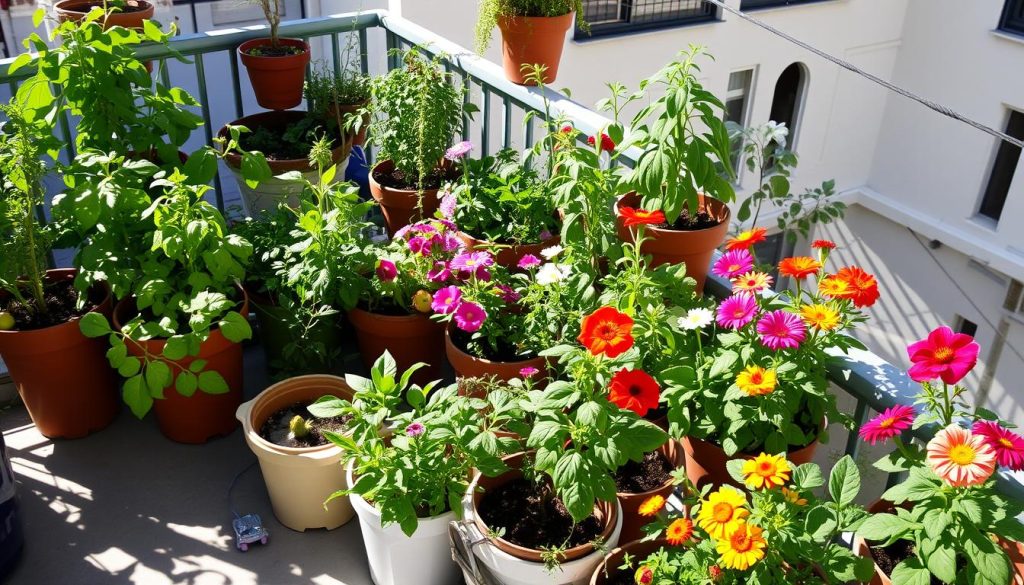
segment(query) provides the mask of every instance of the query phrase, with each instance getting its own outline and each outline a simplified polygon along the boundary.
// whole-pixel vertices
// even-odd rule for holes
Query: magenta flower
[[[463,141],[449,148],[445,154],[445,158],[449,160],[454,161],[461,159],[467,155],[474,147],[473,143],[469,141]]]
[[[491,280],[491,274],[489,270],[484,266],[479,266],[476,270],[473,275],[476,279],[481,281],[488,282]]]
[[[452,274],[445,262],[441,261],[436,261],[433,268],[428,271],[427,276],[430,281],[438,283],[447,281],[451,278]]]
[[[432,249],[432,241],[420,236],[415,236],[408,241],[407,245],[410,251],[419,255],[425,256],[430,254]]]
[[[409,233],[413,229],[413,225],[406,225],[399,229],[394,235],[394,239],[404,239],[405,235]]]
[[[873,445],[880,441],[886,441],[898,435],[912,425],[915,417],[915,410],[909,406],[899,405],[887,409],[873,419],[862,426],[858,432],[861,439]]]
[[[526,254],[520,258],[517,264],[518,268],[523,269],[528,269],[533,268],[540,265],[542,262],[538,257],[532,254]]]
[[[493,265],[494,260],[490,253],[483,251],[477,251],[475,252],[465,252],[458,255],[453,258],[449,265],[450,269],[461,272],[472,273],[477,272],[478,279],[480,277],[478,272],[479,268]]]
[[[438,219],[432,220],[437,224],[449,230],[454,231],[459,231],[456,225],[452,220],[441,218],[443,219]]]
[[[441,245],[444,252],[451,252],[457,250],[461,251],[464,246],[463,242],[456,236],[450,233],[445,233],[441,238]]]
[[[761,342],[764,346],[774,350],[786,348],[797,348],[806,337],[806,326],[800,316],[783,310],[776,310],[764,315],[757,323],[757,331],[761,336]]]
[[[500,298],[507,303],[514,303],[521,299],[521,295],[508,285],[501,284],[497,284],[496,287],[498,289]]]
[[[461,290],[455,286],[448,286],[438,290],[433,296],[431,307],[436,313],[445,315],[453,313],[461,305],[462,294]]]
[[[425,426],[421,423],[417,422],[413,422],[407,426],[405,431],[408,437],[417,437],[421,435],[425,432]]]
[[[534,367],[527,366],[520,369],[519,374],[522,378],[529,378],[539,373],[538,369]]]
[[[745,293],[740,293],[729,297],[720,304],[717,310],[716,320],[718,325],[732,329],[739,329],[744,327],[748,324],[755,318],[758,308],[756,300],[753,295]]]
[[[960,333],[955,333],[946,325],[932,331],[925,340],[918,341],[908,346],[908,355],[913,364],[908,372],[910,377],[917,382],[923,382],[941,378],[946,384],[956,384],[965,377],[976,364],[980,348],[971,336]]]
[[[397,267],[391,260],[382,259],[378,261],[375,271],[378,278],[384,282],[392,282],[397,276]]]
[[[453,192],[447,191],[442,197],[439,204],[439,211],[445,219],[453,219],[456,209],[457,198]]]
[[[752,270],[754,266],[754,258],[748,250],[744,249],[736,249],[724,253],[714,264],[712,270],[714,274],[730,280]]]
[[[996,460],[999,465],[1015,471],[1024,470],[1024,437],[1005,428],[995,422],[989,421],[976,421],[973,426],[972,431],[974,435],[983,437],[984,442],[992,448],[996,455]]]
[[[487,314],[483,307],[473,302],[461,302],[455,312],[454,318],[457,326],[463,331],[471,333],[479,330],[487,318]]]

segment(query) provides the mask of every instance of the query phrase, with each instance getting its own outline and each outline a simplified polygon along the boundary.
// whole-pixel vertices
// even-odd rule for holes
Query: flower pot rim
[[[265,120],[274,119],[278,120],[285,119],[285,124],[303,119],[310,113],[305,110],[269,110],[244,116],[222,126],[216,135],[220,138],[225,138],[229,136],[228,126],[244,126],[252,130],[266,124]],[[273,160],[267,159],[267,163],[276,174],[297,170],[301,172],[307,172],[316,171],[311,167],[307,158],[299,159],[281,159]],[[335,165],[347,157],[352,148],[353,134],[346,132],[343,136],[343,142],[338,146],[332,149],[332,161]],[[228,166],[237,171],[241,169],[242,156],[234,151],[223,153]]]
[[[470,360],[478,362],[486,366],[492,365],[513,367],[517,365],[524,365],[539,359],[545,358],[539,355],[521,360],[509,361],[496,361],[478,357],[468,353],[458,346],[451,338],[451,330],[456,324],[450,323],[445,329],[445,338],[446,346]]]
[[[682,469],[684,465],[685,453],[681,445],[676,445],[673,449],[672,444],[675,442],[670,438],[664,445],[654,450],[662,453],[666,458],[670,464],[675,466],[675,470]],[[657,495],[674,486],[675,480],[671,478],[658,487],[642,492],[635,493],[629,492],[616,492],[619,498],[626,497],[630,498],[645,499],[652,496]],[[674,457],[670,457],[667,451],[671,449]]]
[[[112,311],[114,304],[110,285],[105,281],[94,283],[93,288],[101,287],[105,294],[102,301],[98,302],[86,313],[69,319],[63,322],[37,329],[21,330],[14,329],[8,330],[0,330],[0,336],[10,336],[19,335],[26,336],[36,334],[43,335],[48,332],[52,332],[59,328],[71,326],[77,327],[82,318],[86,314],[98,312],[102,314],[102,310],[108,303]],[[78,272],[76,268],[53,268],[46,271],[44,280],[52,276],[55,280],[60,279],[68,280],[73,279]]]
[[[351,388],[343,378],[328,374],[308,374],[284,379],[269,386],[252,399],[239,406],[238,413],[242,423],[246,428],[246,437],[265,450],[287,455],[298,456],[306,456],[328,452],[332,456],[336,453],[340,453],[340,448],[329,441],[323,445],[308,447],[289,447],[278,445],[267,440],[261,436],[255,423],[254,416],[257,407],[270,400],[278,393],[284,390],[292,390],[296,383],[310,382],[310,386],[324,387],[329,381],[351,390]],[[306,384],[302,384],[293,389],[302,390],[306,388]],[[350,435],[352,431],[346,431],[344,435]],[[266,422],[261,420],[259,427]],[[333,394],[325,391],[324,395]]]
[[[67,13],[85,15],[89,12],[76,9],[76,5],[86,4],[91,5],[102,4],[102,0],[59,0],[53,4],[54,11],[63,11]],[[140,10],[129,12],[115,13],[118,14],[136,14],[148,12],[152,9],[155,9],[155,5],[151,2],[147,0],[135,0],[139,6]]]
[[[646,232],[657,238],[672,237],[678,234],[683,237],[689,234],[699,235],[722,229],[723,224],[727,230],[732,217],[731,207],[726,203],[715,197],[702,192],[697,196],[706,203],[713,203],[721,205],[724,210],[724,214],[716,225],[694,230],[678,230],[646,225]],[[641,199],[636,190],[617,197],[615,204],[615,211],[617,224],[622,217],[619,210],[623,205],[624,200],[629,197],[636,197],[638,205]],[[633,233],[635,226],[631,226],[626,229]]]
[[[418,195],[419,190],[415,189],[402,189],[382,185],[375,179],[374,174],[378,169],[382,169],[394,170],[395,166],[393,159],[384,159],[377,162],[369,169],[368,176],[368,180],[371,186],[382,191],[400,194],[411,194]],[[424,195],[432,193],[436,194],[440,192],[440,188],[436,189],[423,189]],[[433,168],[443,168],[449,166],[450,162],[446,159]]]
[[[566,19],[568,16],[570,21],[575,18],[576,10],[572,10],[561,15],[547,16],[508,15],[501,15],[497,16],[497,21],[499,28],[510,23],[517,21],[521,21],[525,23],[534,22],[551,22]]]
[[[468,245],[474,246],[482,244],[486,244],[492,246],[499,246],[501,250],[508,249],[513,250],[517,248],[524,248],[538,246],[551,246],[558,245],[562,239],[559,233],[553,233],[551,237],[540,241],[532,242],[509,243],[505,242],[498,242],[485,239],[481,239],[467,232],[460,230],[454,234]]]
[[[249,54],[244,50],[260,46],[265,46],[273,43],[272,37],[260,37],[242,42],[238,48],[239,56],[243,55],[251,59],[278,59],[292,57],[298,57],[305,54],[309,54],[311,50],[309,43],[302,39],[291,37],[279,37],[278,41],[289,46],[298,47],[302,47],[305,51],[296,54],[275,56],[263,55],[258,56]]]

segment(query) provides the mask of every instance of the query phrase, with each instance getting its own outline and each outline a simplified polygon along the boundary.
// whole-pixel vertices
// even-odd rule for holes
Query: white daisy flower
[[[695,308],[689,310],[687,314],[677,320],[677,324],[681,329],[688,330],[694,330],[704,328],[713,322],[714,318],[713,312],[706,308]]]
[[[546,248],[541,251],[541,255],[548,260],[552,259],[561,253],[565,249],[559,245],[555,245],[550,247]]]
[[[570,275],[571,269],[569,265],[546,263],[537,271],[536,278],[537,282],[543,286],[547,286],[563,280]]]

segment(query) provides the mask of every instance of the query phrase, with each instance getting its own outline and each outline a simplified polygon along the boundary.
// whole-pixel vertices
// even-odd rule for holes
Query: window
[[[787,146],[788,150],[794,150],[806,81],[803,64],[799,63],[793,63],[783,70],[776,84],[769,119],[781,124],[785,124],[789,131]]]
[[[999,221],[1021,154],[1021,148],[1005,141],[1001,141],[992,165],[988,183],[983,195],[978,214],[996,221]],[[1011,111],[1006,128],[1006,133],[1018,139],[1024,139],[1024,113]]]
[[[725,120],[743,126],[747,125],[749,99],[752,85],[753,69],[742,70],[730,73],[725,103]],[[731,156],[734,170],[738,174],[741,164],[743,142],[742,137],[737,137],[732,144]]]
[[[977,324],[960,315],[956,315],[956,323],[955,330],[960,333],[975,337],[977,332],[978,327]]]
[[[1024,34],[1024,0],[1006,0],[1001,20],[1000,19],[999,29],[1012,32],[1019,34]]]
[[[576,39],[581,40],[591,37],[596,37],[676,26],[698,22],[710,21],[716,19],[716,9],[713,5],[702,0],[583,0],[584,16],[590,27],[590,36],[577,28]]]
[[[764,8],[779,7],[811,3],[821,1],[823,0],[742,0],[740,6],[741,10],[746,10]]]

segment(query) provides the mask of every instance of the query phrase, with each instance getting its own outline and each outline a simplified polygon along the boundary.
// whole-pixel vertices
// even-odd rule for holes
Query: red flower
[[[632,318],[610,306],[604,306],[583,318],[581,325],[581,332],[578,339],[594,356],[603,354],[610,358],[614,358],[620,355],[632,347],[634,341],[631,333],[634,322]]]
[[[568,134],[574,131],[574,129],[572,125],[566,124],[560,130],[561,133]]]
[[[666,218],[664,214],[661,210],[651,211],[624,206],[619,209],[621,215],[624,220],[624,225],[627,227],[638,225],[658,225],[666,223]]]
[[[834,278],[847,284],[849,290],[836,298],[851,299],[857,308],[869,307],[877,301],[880,295],[876,278],[857,266],[841,268]]]
[[[824,239],[818,239],[813,242],[811,246],[814,249],[823,249],[832,250],[836,248],[838,245],[830,240]]]
[[[601,151],[612,152],[615,148],[616,145],[609,135],[601,132]],[[590,146],[594,146],[596,141],[595,136],[589,136],[587,141]]]
[[[648,411],[657,408],[660,400],[660,391],[657,381],[649,375],[641,370],[628,370],[623,368],[614,375],[609,386],[608,400],[623,409],[630,410],[642,417],[646,415]]]
[[[725,245],[725,250],[747,249],[756,244],[766,240],[767,229],[762,227],[756,227],[756,228],[742,232],[735,237],[727,241]]]

